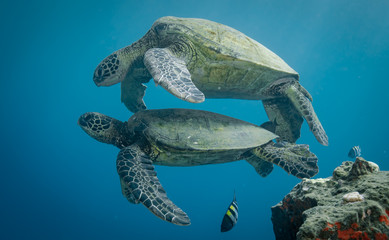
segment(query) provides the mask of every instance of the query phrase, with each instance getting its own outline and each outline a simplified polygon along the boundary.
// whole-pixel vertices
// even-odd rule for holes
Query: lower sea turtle
[[[186,101],[196,103],[203,102],[205,98],[234,98],[239,99],[262,100],[265,109],[276,133],[281,139],[294,143],[300,136],[300,131],[304,116],[314,135],[321,144],[328,145],[328,138],[311,104],[312,96],[299,84],[299,75],[277,55],[259,43],[233,28],[207,20],[190,18],[162,17],[155,22],[147,33],[139,40],[131,45],[114,52],[103,60],[97,67],[94,73],[94,82],[99,86],[108,86],[121,82],[121,99],[130,111],[135,112],[146,109],[143,99],[146,88],[145,84],[152,79],[172,94]]]
[[[318,171],[317,158],[309,149],[308,145],[299,145],[285,142],[275,143],[271,140],[278,136],[258,126],[247,122],[215,113],[197,110],[177,109],[161,109],[136,112],[127,122],[122,122],[111,117],[95,112],[85,113],[79,118],[78,123],[85,132],[100,142],[112,144],[121,149],[118,155],[116,164],[121,184],[123,195],[132,203],[142,203],[154,214],[164,220],[179,225],[189,225],[190,221],[187,215],[168,198],[154,171],[153,164],[171,166],[192,166],[230,162],[245,159],[252,165],[260,175],[265,176],[272,171],[273,163],[281,167],[290,174],[300,178],[308,178],[314,176]]]

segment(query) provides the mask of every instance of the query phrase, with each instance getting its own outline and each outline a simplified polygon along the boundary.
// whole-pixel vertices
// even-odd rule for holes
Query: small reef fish
[[[348,154],[348,157],[353,158],[355,158],[361,156],[361,150],[359,146],[355,146],[351,148]]]
[[[235,195],[235,191],[233,200],[229,206],[223,218],[221,226],[221,232],[226,232],[232,229],[235,224],[237,223],[238,217],[238,207]]]

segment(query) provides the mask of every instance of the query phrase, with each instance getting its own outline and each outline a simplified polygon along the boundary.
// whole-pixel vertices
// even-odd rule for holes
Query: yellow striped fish
[[[233,200],[229,206],[226,213],[223,218],[221,226],[221,232],[226,232],[232,229],[233,227],[237,222],[238,218],[238,206],[235,195],[235,191]]]

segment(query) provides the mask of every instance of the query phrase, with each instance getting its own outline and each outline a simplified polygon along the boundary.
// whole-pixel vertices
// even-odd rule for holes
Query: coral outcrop
[[[337,239],[346,240],[389,240],[389,171],[379,171],[378,165],[358,157],[355,162],[344,162],[334,170],[332,177],[321,179],[305,179],[294,187],[290,193],[286,195],[280,203],[272,207],[272,219],[274,232],[277,240],[311,240]]]

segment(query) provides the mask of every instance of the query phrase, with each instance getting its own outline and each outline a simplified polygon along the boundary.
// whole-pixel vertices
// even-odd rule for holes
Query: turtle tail
[[[299,178],[308,178],[312,177],[318,173],[318,164],[317,166],[318,159],[316,155],[309,151],[309,147],[308,145],[288,143],[289,142],[282,142],[274,144],[274,142],[270,142],[267,144],[259,147],[252,150],[252,153],[258,157],[266,161],[276,164],[282,168],[287,172]]]

